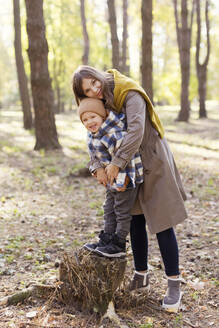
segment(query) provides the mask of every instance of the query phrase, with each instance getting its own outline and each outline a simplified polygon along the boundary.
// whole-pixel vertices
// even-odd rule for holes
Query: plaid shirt
[[[103,123],[98,131],[94,134],[88,132],[87,140],[90,158],[91,158],[90,167],[92,172],[92,161],[98,159],[104,168],[111,162],[113,156],[121,145],[123,139],[127,132],[127,127],[125,119],[125,115],[122,113],[119,114],[109,110],[109,115]],[[120,169],[116,182],[112,186],[113,189],[123,187],[125,180],[126,174],[130,179],[131,184],[133,188],[138,184],[143,182],[143,168],[140,155],[137,151],[128,164],[124,170]]]

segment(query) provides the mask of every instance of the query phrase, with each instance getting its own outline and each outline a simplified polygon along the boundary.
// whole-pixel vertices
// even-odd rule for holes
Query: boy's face
[[[84,113],[83,113],[81,118],[82,122],[86,128],[86,129],[92,133],[96,133],[98,131],[104,120],[103,119],[101,116],[93,112],[86,112]]]

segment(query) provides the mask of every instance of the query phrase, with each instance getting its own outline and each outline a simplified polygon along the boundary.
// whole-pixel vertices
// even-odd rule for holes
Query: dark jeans
[[[119,237],[125,239],[129,233],[131,220],[132,220],[131,211],[134,202],[136,198],[138,187],[134,188],[127,188],[124,192],[120,192],[107,188],[106,193],[106,197],[105,202],[103,206],[104,210],[104,232],[110,233],[114,233],[116,232]]]
[[[148,240],[146,228],[146,223],[144,215],[136,215],[132,217],[130,233],[131,239],[131,243],[134,259],[135,267],[136,271],[143,271],[149,269],[147,264],[148,260]],[[170,228],[166,230],[156,234],[162,258],[164,263],[166,276],[170,276],[179,275],[179,258],[177,241],[175,235],[173,228]]]

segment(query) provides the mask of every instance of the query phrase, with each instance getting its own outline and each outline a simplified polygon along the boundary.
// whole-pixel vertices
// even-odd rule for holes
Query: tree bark
[[[181,76],[181,108],[177,120],[179,121],[183,121],[187,122],[189,119],[190,110],[189,93],[190,68],[190,57],[191,39],[192,25],[193,21],[194,5],[194,0],[192,4],[191,16],[190,25],[189,22],[189,17],[187,0],[181,0],[181,27],[179,27],[178,6],[177,0],[173,0],[176,26],[177,40],[179,51],[180,62]]]
[[[55,97],[54,113],[58,114],[58,113],[62,112],[62,89],[60,85],[60,77],[63,76],[63,73],[65,69],[65,65],[62,58],[58,58],[60,57],[56,56],[56,52],[54,48],[53,50],[54,57],[53,64],[53,81]]]
[[[22,106],[23,114],[23,125],[25,129],[31,129],[32,127],[32,118],[31,107],[28,89],[28,84],[24,66],[24,63],[22,54],[21,33],[20,10],[20,0],[13,0],[14,23],[14,34],[15,32],[14,43],[15,55],[17,72],[19,89]]]
[[[113,0],[107,0],[109,17],[109,22],[111,33],[112,54],[112,62],[113,68],[120,70],[120,56],[119,45],[119,41],[117,33],[117,23],[115,5],[115,1]]]
[[[109,304],[112,300],[114,293],[123,281],[126,265],[126,259],[118,258],[111,259],[94,255],[86,250],[80,249],[77,253],[71,254],[72,255],[65,253],[59,267],[59,280],[63,283],[60,287],[59,292],[58,299],[65,304],[72,304],[81,311],[86,310],[99,312],[102,316],[106,312]]]
[[[87,30],[86,18],[85,13],[85,0],[80,0],[80,8],[81,18],[83,34],[84,44],[84,52],[82,57],[82,61],[83,65],[88,65],[89,61],[89,47],[90,49],[89,40],[89,36]]]
[[[142,62],[141,66],[142,80],[142,87],[144,88],[153,103],[153,65],[152,42],[152,22],[153,18],[152,11],[152,0],[142,0],[141,12],[142,18]]]
[[[34,150],[45,149],[45,150],[61,148],[58,139],[53,111],[54,107],[54,100],[50,77],[48,69],[48,46],[45,34],[45,26],[43,12],[43,0],[25,0],[27,16],[27,22],[26,24],[29,44],[28,53],[31,69],[31,83],[33,100],[35,115],[35,124],[36,142]]]
[[[122,60],[121,66],[122,72],[127,75],[129,75],[129,67],[127,64],[128,54],[127,50],[128,30],[128,15],[127,11],[128,7],[128,0],[123,0],[123,31],[122,48],[122,55],[121,62]]]
[[[200,0],[196,0],[196,9],[197,27],[196,48],[196,68],[198,80],[199,105],[199,118],[206,118],[207,116],[206,106],[205,104],[207,88],[207,68],[209,60],[210,52],[210,38],[209,33],[210,27],[208,13],[208,8],[209,4],[208,0],[205,0],[205,21],[206,25],[207,45],[207,51],[205,59],[201,65],[200,61],[200,57],[201,35],[201,25],[200,4]]]

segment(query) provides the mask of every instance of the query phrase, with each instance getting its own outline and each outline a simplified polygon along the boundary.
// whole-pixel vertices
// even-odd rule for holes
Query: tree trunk
[[[54,56],[53,65],[53,81],[55,97],[54,114],[55,112],[57,114],[61,112],[61,106],[62,94],[62,90],[60,84],[60,76],[62,76],[65,68],[64,65],[63,58],[59,59],[58,56],[56,56],[56,52],[54,48],[53,51]],[[56,59],[58,58],[58,60]]]
[[[83,65],[88,65],[89,59],[89,36],[87,30],[86,24],[85,7],[85,0],[80,0],[80,6],[81,18],[83,34],[84,44],[84,52],[82,57],[82,61]]]
[[[107,0],[109,17],[109,22],[111,33],[112,54],[112,62],[113,68],[120,70],[120,58],[119,45],[119,41],[117,33],[117,24],[115,6],[115,1],[113,0]]]
[[[31,69],[31,83],[33,100],[35,115],[35,123],[36,143],[34,149],[36,150],[43,149],[47,150],[61,148],[58,139],[53,111],[54,107],[54,100],[48,68],[48,46],[45,34],[45,26],[43,14],[43,0],[25,0],[27,16],[27,31],[29,43],[28,53]]]
[[[144,88],[153,103],[153,66],[152,43],[152,18],[153,20],[152,11],[152,0],[142,0],[141,14],[142,16],[142,62],[141,66],[142,80],[142,87]]]
[[[191,17],[190,24],[188,23],[189,17],[187,5],[187,0],[181,0],[181,28],[179,23],[178,10],[177,0],[173,0],[174,6],[175,21],[176,23],[177,40],[179,51],[180,62],[181,74],[181,108],[177,120],[179,121],[183,121],[187,122],[189,119],[190,110],[189,93],[190,68],[190,57],[191,39],[192,25],[193,21],[194,5],[194,0],[192,4]]]
[[[31,129],[32,127],[32,118],[31,107],[28,89],[28,84],[24,66],[23,56],[22,55],[21,34],[20,11],[20,0],[13,0],[14,22],[14,30],[15,36],[14,41],[15,55],[17,72],[19,89],[22,106],[23,114],[23,124],[25,129]]]
[[[197,28],[196,49],[196,68],[198,80],[199,105],[199,118],[205,118],[207,117],[207,113],[205,103],[206,98],[207,74],[207,66],[209,61],[210,51],[209,21],[208,12],[208,4],[209,6],[208,0],[205,1],[205,21],[206,25],[207,41],[207,51],[205,59],[202,65],[200,62],[200,57],[201,35],[201,25],[200,4],[200,0],[196,0],[196,8]]]
[[[206,98],[206,94],[207,90],[206,86],[207,76],[207,71],[204,66],[199,68],[198,77],[198,84],[199,102],[199,118],[207,118],[207,114],[205,102]]]
[[[129,67],[127,64],[128,55],[127,54],[127,48],[128,30],[128,15],[127,11],[128,7],[128,0],[123,0],[123,31],[122,48],[122,65],[121,69],[124,74],[129,75]]]

